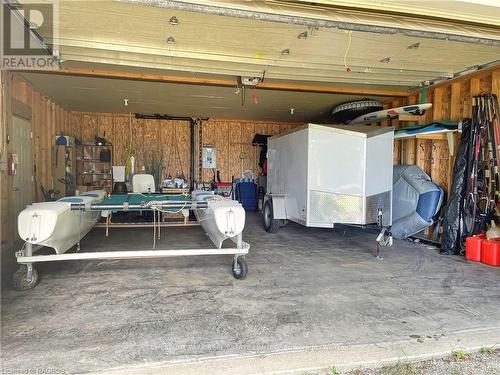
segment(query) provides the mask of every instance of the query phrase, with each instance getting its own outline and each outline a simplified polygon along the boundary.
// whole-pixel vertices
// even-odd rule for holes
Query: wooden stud
[[[461,82],[453,82],[451,85],[450,111],[450,119],[456,121],[461,119],[462,117],[461,109],[460,104]]]
[[[480,79],[478,78],[472,78],[470,81],[470,97],[478,95],[481,93],[480,83]]]
[[[449,165],[449,156],[448,145],[446,141],[436,140],[431,142],[431,177],[434,182],[442,187],[445,191],[449,191],[448,181],[449,181],[448,173]],[[445,112],[442,106],[450,104],[444,102],[445,93],[449,91],[445,85],[434,89],[433,112],[433,121],[437,121],[444,120]]]
[[[397,165],[401,164],[402,156],[402,141],[400,140],[396,140],[394,141],[393,152],[393,165]],[[390,120],[388,125],[389,125],[397,129],[401,127],[401,123],[399,118],[395,118],[397,119]],[[391,107],[394,108],[398,107],[402,105],[402,101],[400,100],[396,100],[391,103]]]
[[[500,100],[500,69],[493,72],[492,73],[491,79],[492,85],[492,90],[491,88],[492,93],[496,95],[498,100]]]

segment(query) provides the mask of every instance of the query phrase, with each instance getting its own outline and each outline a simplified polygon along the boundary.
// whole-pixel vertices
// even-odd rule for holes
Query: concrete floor
[[[233,373],[299,373],[307,369],[324,369],[327,363],[345,368],[404,356],[410,358],[434,355],[460,349],[477,349],[500,341],[500,269],[467,262],[462,258],[438,256],[436,250],[406,242],[397,241],[393,247],[384,251],[384,261],[373,258],[375,233],[355,229],[335,230],[307,228],[291,223],[274,235],[263,231],[259,215],[248,215],[244,238],[252,247],[247,258],[249,273],[244,281],[234,280],[230,273],[231,256],[199,257],[136,261],[78,261],[37,265],[42,280],[35,289],[27,292],[4,291],[2,297],[1,357],[3,369],[49,368],[64,369],[66,373],[102,371],[121,373],[155,372],[167,368],[173,373],[225,373],[229,367]],[[82,251],[130,249],[149,249],[152,244],[151,229],[112,229],[110,238],[104,238],[104,229],[94,229],[82,243]],[[202,247],[209,243],[200,227],[168,228],[162,233],[161,248]]]

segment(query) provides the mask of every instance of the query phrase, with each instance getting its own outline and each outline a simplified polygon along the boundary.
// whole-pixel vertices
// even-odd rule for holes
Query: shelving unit
[[[53,174],[53,181],[54,189],[60,192],[61,197],[74,195],[75,156],[75,149],[73,145],[65,146],[67,145],[57,145],[53,147]]]
[[[112,189],[112,166],[113,156],[112,145],[97,145],[89,143],[85,143],[76,146],[77,177],[76,175],[77,185],[77,189],[81,192],[98,189],[103,189],[110,193]]]

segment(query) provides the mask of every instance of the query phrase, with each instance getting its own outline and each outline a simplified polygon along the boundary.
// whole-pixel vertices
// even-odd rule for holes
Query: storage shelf
[[[92,175],[112,175],[112,173],[79,173],[79,175],[83,175],[83,176],[87,175],[91,176]]]
[[[97,159],[78,159],[77,161],[81,162],[85,162],[100,163],[106,163],[111,164],[111,161],[101,161]]]
[[[105,145],[86,144],[80,144],[75,146],[80,147],[106,147],[111,148],[112,146],[111,144]]]
[[[92,182],[93,186],[88,188],[95,188],[104,189],[110,193],[111,189],[113,176],[111,167],[113,164],[113,146],[109,144],[103,145],[97,145],[92,141],[88,141],[85,143],[76,146],[77,164],[76,162],[77,170],[76,186],[85,186],[85,183]],[[111,160],[105,161],[101,160],[103,153],[109,154],[106,156]],[[99,172],[99,170],[106,170],[110,172]],[[84,172],[87,170],[91,170],[88,172]]]

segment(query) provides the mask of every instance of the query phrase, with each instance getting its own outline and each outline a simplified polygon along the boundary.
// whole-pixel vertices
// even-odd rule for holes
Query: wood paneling
[[[133,154],[136,160],[136,173],[141,172],[145,159],[149,160],[154,156],[158,158],[163,155],[163,165],[162,178],[169,176],[175,177],[183,175],[189,179],[190,145],[190,124],[186,121],[168,121],[136,119],[124,114],[70,112],[71,122],[75,134],[82,141],[92,140],[96,134],[106,137],[113,144],[114,160],[114,165],[123,165],[125,161],[125,150],[131,141]],[[202,123],[202,144],[213,145],[217,148],[217,168],[221,173],[221,180],[230,181],[232,177],[240,177],[245,170],[249,169],[258,175],[258,160],[260,148],[251,144],[256,133],[271,135],[279,134],[290,129],[297,124],[284,123],[210,119]],[[213,171],[205,169],[203,173],[203,182],[210,182],[213,178]]]
[[[426,89],[427,96],[425,101],[434,103],[432,110],[427,112],[424,123],[442,120],[460,120],[471,115],[471,97],[477,95],[492,92],[499,96],[500,86],[500,68],[500,67],[457,78]],[[451,177],[455,156],[450,154],[447,141],[439,140],[415,140],[416,144],[415,150],[417,156],[414,162],[412,155],[414,149],[410,140],[404,140],[401,162],[407,164],[417,164],[437,183],[448,193],[451,186]],[[408,104],[415,104],[415,92],[408,97]],[[460,140],[457,134],[454,139]]]
[[[72,135],[70,131],[71,127],[68,123],[69,115],[67,111],[44,94],[32,88],[32,86],[20,76],[14,73],[2,70],[0,74],[2,84],[0,105],[1,109],[0,126],[0,155],[4,166],[10,152],[15,154],[17,150],[12,149],[12,142],[7,143],[7,136],[12,136],[12,106],[20,103],[31,112],[32,151],[33,167],[33,201],[41,201],[40,184],[49,189],[53,188],[52,147],[54,143],[55,136],[63,132],[67,135]],[[0,202],[0,237],[2,244],[2,270],[11,269],[5,273],[8,277],[15,266],[14,249],[18,248],[16,243],[18,239],[15,229],[16,216],[13,207],[12,177],[7,175],[6,168],[2,168],[0,172],[1,184],[0,193],[1,197]]]

